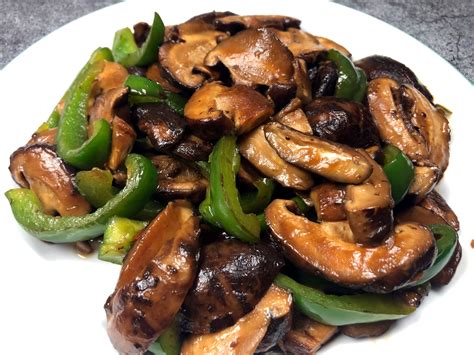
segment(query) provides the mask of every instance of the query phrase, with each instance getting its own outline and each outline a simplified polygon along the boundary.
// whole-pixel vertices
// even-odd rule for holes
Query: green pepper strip
[[[182,116],[184,113],[184,107],[186,103],[186,99],[180,95],[169,91],[164,90],[160,84],[147,78],[135,75],[129,75],[124,85],[130,89],[129,102],[131,104],[156,103],[163,103],[169,106],[173,110]]]
[[[417,286],[427,282],[437,275],[449,262],[455,250],[458,240],[458,236],[455,230],[449,226],[444,224],[432,224],[427,226],[429,227],[437,239],[436,243],[438,251],[437,256],[432,266],[423,272],[423,273],[419,279],[407,285],[409,287]]]
[[[236,174],[240,165],[240,156],[236,144],[236,137],[232,136],[224,136],[218,141],[213,150],[210,157],[210,182],[206,198],[200,206],[200,211],[203,217],[207,222],[221,227],[228,233],[246,242],[258,242],[260,234],[260,224],[256,214],[245,214],[242,209],[239,199],[239,193],[236,186]]]
[[[107,224],[105,229],[103,241],[99,249],[98,258],[101,260],[118,264],[122,264],[124,257],[133,245],[134,239],[137,234],[146,227],[147,222],[131,220],[131,219],[120,217],[112,217]]]
[[[273,180],[266,178],[260,178],[253,182],[253,184],[257,190],[256,192],[251,192],[240,195],[240,202],[242,209],[244,213],[261,213],[268,205],[271,201],[272,197],[275,187]]]
[[[334,49],[330,49],[328,52],[328,59],[332,61],[336,64],[338,71],[338,80],[336,84],[335,96],[338,97],[360,102],[364,98],[367,88],[367,79],[363,70],[359,68],[356,68],[350,59],[340,52]]]
[[[83,80],[85,75],[90,69],[91,65],[98,62],[105,60],[109,61],[113,61],[113,57],[110,49],[106,48],[99,48],[95,50],[88,61],[80,71],[76,77],[73,82],[67,90],[60,101],[67,100],[73,88],[79,84]],[[59,113],[56,105],[46,122],[47,129],[55,128],[58,126],[61,115]]]
[[[373,294],[368,294],[346,295],[340,296],[327,294],[317,289],[303,285],[297,282],[285,275],[279,274],[274,281],[279,286],[287,289],[292,292],[296,307],[304,314],[313,319],[326,324],[338,326],[350,324],[375,322],[377,321],[403,318],[416,310],[416,307],[411,307],[405,304],[402,299],[390,294],[385,295]]]
[[[172,324],[162,332],[157,341],[150,346],[148,350],[156,355],[179,355],[181,349],[180,334],[179,323],[176,317]]]
[[[147,38],[140,48],[136,43],[132,32],[128,27],[117,31],[115,34],[112,50],[113,56],[115,61],[127,67],[136,66],[147,66],[157,59],[158,46],[162,43],[164,37],[165,27],[159,14],[155,12],[153,23]]]
[[[103,70],[105,60],[101,60],[93,63],[84,71],[82,79],[77,85],[72,88],[65,103],[64,110],[59,122],[58,130],[56,139],[58,155],[72,165],[83,170],[89,169],[95,166],[100,166],[104,164],[108,158],[110,150],[111,136],[111,129],[109,123],[105,120],[99,120],[94,123],[92,136],[88,138],[88,126],[87,107],[93,84],[98,74]]]
[[[391,190],[393,201],[397,204],[402,201],[409,189],[414,179],[415,174],[414,171],[414,167],[411,161],[401,150],[396,147],[391,145],[388,145],[383,149],[384,159],[383,169],[391,185]]]
[[[114,216],[131,217],[143,208],[157,188],[157,175],[156,170],[149,159],[137,154],[129,154],[125,163],[127,170],[127,183],[125,187],[102,207],[90,214],[76,217],[70,216],[60,217],[48,215],[43,212],[41,204],[36,195],[30,189],[13,189],[6,192],[6,196],[9,201],[16,220],[25,230],[38,239],[55,243],[66,243],[91,239],[102,234],[109,219]]]

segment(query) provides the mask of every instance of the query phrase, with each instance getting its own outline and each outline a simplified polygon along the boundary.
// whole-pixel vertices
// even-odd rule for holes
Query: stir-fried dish
[[[449,110],[436,104],[430,92],[404,64],[378,54],[355,61],[348,50],[334,41],[300,30],[300,20],[284,16],[241,16],[228,12],[213,12],[197,16],[181,24],[165,27],[157,13],[152,24],[140,23],[116,32],[112,48],[97,48],[48,118],[25,145],[10,155],[10,172],[20,187],[6,192],[14,217],[34,238],[53,243],[73,243],[85,250],[99,240],[98,259],[123,265],[115,289],[105,303],[108,336],[120,354],[249,354],[276,351],[294,354],[312,354],[338,333],[357,338],[382,335],[397,320],[413,313],[430,290],[450,283],[461,257],[457,217],[435,188],[449,164]]]

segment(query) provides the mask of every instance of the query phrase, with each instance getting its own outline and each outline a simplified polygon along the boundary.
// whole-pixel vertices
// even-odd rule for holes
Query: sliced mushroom
[[[107,318],[107,331],[114,346],[120,353],[129,354],[143,354],[152,342],[171,324],[195,278],[197,262],[199,227],[199,218],[193,214],[192,205],[185,201],[170,202],[167,206],[138,236],[135,243],[125,259],[115,290],[106,302],[105,307]]]
[[[290,163],[336,182],[357,184],[362,182],[372,174],[372,167],[364,155],[354,149],[344,145],[304,134],[275,122],[264,125],[265,137],[281,158]]]
[[[141,47],[148,37],[151,27],[148,23],[144,22],[139,22],[133,26],[133,30],[134,39],[138,47]]]
[[[53,128],[49,129],[43,130],[38,130],[38,131],[34,133],[28,142],[27,145],[44,145],[55,146],[56,144],[56,140],[57,128]]]
[[[154,63],[148,67],[145,74],[147,78],[154,81],[159,83],[165,90],[170,91],[176,93],[180,93],[182,90],[178,87],[170,80],[169,80],[168,76],[162,67],[160,63]]]
[[[305,104],[311,101],[312,97],[312,87],[311,82],[309,78],[307,66],[305,61],[301,59],[295,59],[294,64],[294,81],[297,88],[296,92],[296,96]]]
[[[323,324],[309,318],[299,313],[294,318],[292,328],[279,343],[279,347],[286,353],[298,355],[313,355],[327,342],[336,335],[338,328],[334,326]]]
[[[119,108],[127,103],[128,89],[124,87],[120,87],[111,89],[98,96],[89,110],[89,126],[91,127],[94,122],[101,119],[106,119],[110,124],[115,116],[117,116]]]
[[[273,15],[262,15],[244,16],[233,15],[217,18],[215,21],[216,28],[222,31],[227,31],[233,33],[246,29],[269,28],[267,27],[283,30],[289,30],[293,28],[299,28],[301,21],[295,18],[285,16]]]
[[[315,36],[315,37],[323,47],[324,47],[328,50],[331,49],[335,49],[342,53],[343,54],[348,57],[351,57],[351,53],[344,47],[338,43],[330,39],[323,37],[319,36]]]
[[[310,102],[304,109],[312,129],[316,136],[336,142],[343,143],[356,148],[366,148],[371,146],[380,144],[376,127],[367,109],[361,104],[356,102],[334,97],[320,97]]]
[[[385,141],[396,146],[408,155],[417,165],[426,166],[436,165],[442,172],[446,169],[449,158],[449,148],[450,132],[448,123],[442,112],[438,110],[414,87],[403,85],[399,86],[394,80],[383,78],[373,80],[369,83],[367,96],[370,110],[373,116],[381,138]]]
[[[239,150],[242,156],[246,158],[252,165],[264,175],[275,180],[285,187],[290,187],[299,190],[306,190],[310,188],[315,184],[311,174],[295,166],[290,164],[283,160],[271,146],[265,138],[264,127],[261,126],[253,131],[242,137],[239,143]]]
[[[59,213],[62,216],[80,216],[89,213],[91,209],[90,205],[78,191],[74,182],[74,174],[66,164],[57,155],[53,147],[45,145],[31,145],[17,149],[10,157],[10,164],[9,169],[15,182],[21,186],[26,188],[30,188],[38,197],[46,213],[51,214]]]
[[[413,86],[421,92],[431,101],[433,98],[426,87],[421,84],[414,73],[407,67],[403,64],[391,58],[378,55],[374,55],[359,60],[355,62],[356,66],[363,69],[369,81],[379,78],[389,78],[401,84]]]
[[[321,44],[317,38],[311,34],[302,30],[295,28],[290,28],[286,31],[274,30],[273,32],[276,36],[291,52],[295,58],[301,58],[310,63],[314,63],[322,54],[326,52],[326,47]]]
[[[336,86],[338,79],[338,72],[336,64],[332,61],[324,61],[316,68],[310,71],[309,75],[312,82],[312,94],[314,98],[318,97],[329,96],[333,96],[335,91]]]
[[[234,326],[226,328],[216,333],[203,335],[191,336],[184,340],[181,350],[181,355],[222,354],[233,355],[244,354],[252,354],[256,352],[260,343],[265,336],[273,320],[291,317],[292,299],[291,293],[274,285],[272,285],[257,305],[254,310],[239,320]]]
[[[200,252],[200,269],[194,285],[185,300],[182,311],[184,318],[182,325],[183,330],[195,334],[201,334],[212,333],[233,325],[242,317],[253,310],[255,306],[266,293],[273,280],[283,265],[283,258],[269,243],[249,244],[241,242],[235,239],[214,242],[203,247]]]
[[[363,243],[378,241],[391,232],[393,225],[393,212],[394,202],[391,196],[391,186],[381,166],[368,156],[362,149],[358,151],[365,156],[372,166],[372,174],[362,184],[356,185],[347,185],[344,205],[345,215],[350,226],[356,242]]]
[[[210,154],[212,152],[213,146],[211,143],[204,140],[194,135],[190,134],[187,135],[173,148],[172,153],[179,157],[187,160],[196,161],[207,161]]]
[[[137,125],[139,130],[146,134],[155,149],[162,150],[169,148],[177,144],[183,136],[185,131],[186,121],[179,115],[164,104],[149,103],[136,106],[134,110],[134,116],[137,121]]]
[[[421,202],[429,193],[433,190],[440,178],[440,172],[438,168],[433,166],[415,166],[414,174],[414,179],[408,190],[407,197],[417,203]]]
[[[123,88],[125,82],[128,76],[128,72],[126,68],[119,63],[113,62],[105,61],[104,67],[101,73],[98,74],[97,79],[95,85],[101,92],[105,92],[114,89],[119,88]]]
[[[249,29],[241,32],[220,42],[206,57],[205,64],[209,66],[214,66],[220,62],[229,70],[235,84],[240,84],[253,87],[260,85],[270,86],[274,84],[292,84],[294,71],[293,66],[293,56],[289,50],[283,45],[269,29],[264,28],[262,29]]]
[[[173,80],[185,88],[195,89],[202,85],[205,80],[210,77],[214,77],[218,75],[205,65],[204,61],[209,52],[214,49],[219,42],[228,36],[226,33],[209,28],[208,24],[204,24],[196,22],[183,27],[184,24],[180,25],[179,32],[179,41],[175,42],[168,41],[161,45],[159,51],[159,61],[162,67]]]
[[[304,134],[312,135],[313,132],[306,115],[302,109],[297,109],[281,117],[274,119],[278,122]]]
[[[269,118],[273,113],[273,106],[271,102],[261,94],[251,88],[240,85],[237,85],[229,88],[217,82],[213,82],[203,86],[203,87],[195,92],[185,106],[184,114],[194,132],[203,138],[211,139],[219,137],[229,132],[234,131],[238,134],[242,134],[248,132]]]
[[[208,182],[195,167],[181,160],[165,155],[159,155],[153,157],[151,160],[157,170],[158,178],[157,195],[161,198],[167,200],[186,198],[198,204],[204,197]]]
[[[430,192],[422,202],[421,200],[420,206],[430,211],[439,216],[449,225],[454,229],[458,231],[460,227],[459,225],[459,221],[456,215],[441,195],[435,191]]]
[[[330,183],[323,183],[313,188],[310,195],[315,207],[317,216],[319,221],[330,222],[342,221],[346,219],[346,214],[344,208],[344,204],[346,192],[344,185],[338,185]]]
[[[341,327],[341,332],[345,335],[354,338],[358,338],[377,337],[382,335],[387,332],[392,325],[396,321],[392,320],[387,320],[383,321],[375,322],[371,323],[355,324],[348,325]]]
[[[445,222],[441,217],[429,210],[418,205],[414,205],[397,213],[395,217],[396,219],[396,223],[406,223],[413,222],[425,225],[434,224],[444,224]]]
[[[133,128],[128,123],[117,116],[115,116],[112,121],[112,132],[111,149],[107,166],[112,170],[116,170],[122,164],[133,147],[135,141],[137,137],[135,132]]]
[[[333,282],[352,288],[361,288],[367,291],[381,293],[387,293],[399,288],[412,279],[420,272],[432,265],[436,252],[436,245],[433,235],[429,229],[416,223],[399,224],[385,241],[376,246],[361,246],[341,238],[341,227],[347,232],[348,222],[331,222],[315,223],[289,211],[297,206],[291,201],[277,199],[270,203],[265,212],[265,218],[274,239],[282,246],[284,254],[289,260],[298,266],[310,272],[316,273]],[[317,245],[317,248],[308,248],[307,245]]]

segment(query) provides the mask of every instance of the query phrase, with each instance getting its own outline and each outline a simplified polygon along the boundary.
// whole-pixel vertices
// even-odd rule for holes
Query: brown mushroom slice
[[[280,183],[281,185],[299,190],[306,190],[310,188],[315,184],[311,174],[283,160],[271,146],[265,138],[264,127],[260,126],[240,139],[239,144],[239,148],[240,154],[244,157],[256,168],[264,175],[273,179]]]
[[[206,30],[179,36],[181,41],[176,43],[172,42],[166,42],[160,46],[159,53],[159,61],[162,67],[171,78],[179,84],[186,88],[195,89],[202,85],[206,78],[211,77],[216,75],[204,63],[206,57],[211,50],[213,50],[222,39],[227,37],[227,33],[213,30]]]
[[[393,80],[400,84],[411,85],[418,89],[426,97],[431,101],[433,98],[425,86],[421,84],[415,74],[407,67],[403,64],[391,58],[378,55],[371,55],[373,56],[366,57],[355,62],[355,65],[363,69],[369,81],[379,78],[388,78]]]
[[[384,320],[386,321],[381,321],[370,323],[354,324],[348,325],[341,327],[341,333],[347,336],[354,338],[358,338],[377,337],[382,335],[387,332],[392,325],[396,321],[392,320]]]
[[[137,137],[135,131],[128,123],[116,115],[112,121],[112,132],[111,149],[107,166],[112,170],[116,170],[122,164],[133,147],[135,141]]]
[[[38,131],[34,133],[28,142],[27,145],[46,145],[55,146],[56,142],[57,128],[53,128],[49,129],[46,129],[42,130],[38,129]]]
[[[153,157],[151,160],[154,166],[156,167],[158,176],[157,195],[161,198],[166,200],[186,198],[198,204],[204,197],[208,182],[197,169],[184,161],[165,155],[159,155]]]
[[[125,82],[129,74],[126,68],[119,63],[113,62],[105,61],[104,67],[101,73],[97,74],[97,79],[95,85],[101,92],[105,92],[114,89],[119,88],[123,88]]]
[[[176,93],[180,93],[182,90],[175,85],[174,85],[172,81],[168,78],[166,73],[160,64],[161,63],[154,63],[147,68],[146,73],[147,78],[156,82],[160,84],[165,90],[170,91]]]
[[[237,323],[216,333],[190,336],[184,340],[181,350],[181,355],[222,354],[233,355],[246,354],[253,354],[256,350],[267,332],[272,320],[291,316],[292,300],[291,293],[274,285],[272,285],[263,297],[258,303],[252,312],[239,319]]]
[[[295,130],[308,135],[312,135],[313,132],[306,115],[302,109],[297,109],[281,117],[274,119],[278,122]]]
[[[330,39],[323,37],[319,36],[315,36],[315,37],[319,42],[322,46],[328,50],[333,49],[337,50],[343,54],[348,57],[351,57],[351,53],[344,47],[338,43]]]
[[[218,44],[213,50],[209,52],[205,60],[205,64],[209,66],[215,66],[220,62],[228,69],[235,84],[240,84],[253,87],[260,85],[271,86],[275,84],[292,85],[294,72],[293,63],[293,56],[289,50],[283,45],[269,29],[264,28],[262,29],[251,29],[245,30],[225,39]]]
[[[431,266],[436,254],[436,244],[432,233],[427,227],[414,223],[398,224],[388,238],[376,246],[363,246],[344,240],[340,237],[342,227],[346,230],[347,222],[331,222],[315,223],[289,211],[297,206],[291,201],[277,199],[270,203],[265,212],[265,218],[274,239],[282,246],[284,254],[291,262],[305,270],[319,274],[332,282],[353,288],[361,288],[367,291],[381,293],[387,293],[401,287],[412,279],[420,272]],[[316,247],[308,248],[308,244]]]
[[[134,245],[125,258],[116,288],[105,304],[105,308],[107,316],[107,331],[114,346],[120,353],[133,354],[143,354],[152,342],[171,324],[195,278],[197,262],[199,227],[199,218],[193,214],[192,204],[182,200],[169,203],[165,209],[139,234]]]
[[[264,125],[265,138],[282,159],[299,167],[317,174],[336,182],[357,184],[362,182],[372,174],[372,166],[365,156],[358,151],[348,146],[307,135],[275,122]]]
[[[445,171],[449,162],[449,152],[450,130],[448,121],[442,112],[432,105],[430,101],[419,91],[413,87],[409,86],[401,86],[401,95],[407,97],[414,103],[410,113],[413,124],[420,129],[424,137],[429,148],[429,161],[440,169],[441,173]]]
[[[439,216],[450,226],[457,231],[459,230],[459,221],[456,215],[444,199],[438,192],[434,190],[428,194],[425,199],[420,202],[420,206],[426,209]]]
[[[309,33],[299,29],[295,28],[290,28],[285,31],[275,30],[273,31],[276,36],[291,52],[295,58],[301,58],[305,60],[309,63],[314,63],[321,54],[326,52],[327,48],[321,44],[318,38]]]
[[[309,78],[307,66],[306,62],[302,59],[295,59],[294,64],[294,81],[297,88],[296,93],[296,97],[298,98],[305,104],[311,101],[312,97],[312,87],[311,82]]]
[[[194,93],[187,102],[184,108],[184,115],[190,127],[196,135],[206,140],[211,140],[216,139],[232,131],[234,126],[232,119],[216,108],[215,98],[229,89],[225,86],[218,82],[212,82],[204,85],[194,92]]]
[[[96,121],[102,119],[106,119],[110,124],[117,113],[117,109],[121,106],[127,103],[128,89],[124,87],[117,87],[109,90],[98,96],[89,110],[89,125],[92,130],[92,124]]]
[[[310,195],[315,207],[317,216],[319,221],[330,222],[334,222],[346,220],[346,214],[344,208],[344,204],[346,192],[344,185],[338,185],[330,183],[323,183],[313,188]]]
[[[137,122],[138,129],[147,135],[155,149],[162,150],[169,148],[175,145],[180,141],[184,134],[186,123],[184,119],[165,104],[148,103],[136,106],[134,110],[134,115]]]
[[[215,21],[216,28],[223,31],[228,31],[234,33],[246,29],[269,28],[267,27],[283,30],[290,30],[294,28],[299,28],[301,21],[293,17],[274,15],[260,15],[244,16],[233,15],[217,18]]]
[[[326,343],[337,334],[338,328],[334,326],[323,324],[309,318],[299,313],[294,318],[292,328],[279,343],[279,347],[286,353],[298,355],[313,355]]]
[[[394,202],[391,196],[391,186],[381,166],[371,158],[363,150],[359,150],[366,158],[370,163],[372,167],[372,174],[362,184],[356,185],[347,185],[346,190],[344,206],[345,213],[356,242],[363,243],[378,241],[387,235],[392,230],[393,224],[393,212]]]
[[[25,188],[29,188],[37,195],[46,213],[51,214],[59,213],[62,216],[80,216],[89,213],[91,209],[90,205],[78,191],[74,183],[74,174],[56,153],[53,147],[45,145],[31,145],[17,149],[10,157],[10,164],[9,169],[14,180],[21,186]]]
[[[209,156],[212,151],[213,147],[212,143],[211,143],[191,134],[187,135],[173,148],[172,153],[177,156],[187,160],[196,161],[207,161]]]
[[[367,109],[361,104],[356,102],[334,97],[321,97],[315,99],[305,106],[304,110],[307,116],[312,129],[316,136],[336,142],[343,143],[356,148],[365,148],[380,144],[377,129]]]
[[[312,83],[312,94],[314,98],[318,97],[329,96],[334,96],[336,86],[338,79],[338,72],[336,64],[332,61],[323,61],[318,67],[313,69],[309,72]]]
[[[408,197],[412,199],[417,203],[423,200],[434,188],[439,180],[440,176],[440,172],[437,167],[429,166],[415,166],[414,174],[415,173],[414,179],[408,191]]]
[[[445,222],[441,217],[429,210],[418,205],[414,205],[397,213],[395,217],[397,223],[407,223],[412,222],[421,224],[425,225],[434,224],[444,224]]]
[[[248,244],[235,239],[227,239],[209,244],[201,248],[200,255],[200,268],[197,278],[184,303],[182,309],[183,316],[182,329],[193,334],[201,334],[212,333],[233,325],[242,317],[253,310],[256,305],[265,294],[284,263],[282,256],[274,247],[267,243]]]

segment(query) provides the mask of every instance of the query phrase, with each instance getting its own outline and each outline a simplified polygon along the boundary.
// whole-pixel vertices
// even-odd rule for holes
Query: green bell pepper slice
[[[90,59],[91,64],[85,68],[83,73],[80,74],[80,80],[71,88],[65,103],[64,110],[59,121],[56,139],[58,155],[70,164],[82,170],[86,170],[96,166],[100,166],[104,164],[108,158],[110,150],[111,138],[111,129],[109,123],[105,120],[99,120],[94,123],[93,128],[93,134],[88,138],[88,119],[87,112],[88,104],[94,82],[103,69],[105,60]],[[104,56],[97,56],[101,58]]]
[[[381,295],[377,294],[335,295],[329,295],[317,289],[303,285],[297,282],[285,275],[279,274],[274,281],[276,285],[291,291],[296,306],[302,313],[311,318],[322,323],[337,326],[360,323],[367,323],[385,320],[390,320],[399,319],[407,316],[415,311],[417,307],[411,307],[404,303],[402,299],[393,294]]]
[[[129,75],[124,85],[130,89],[130,92],[128,100],[130,104],[157,103],[163,103],[167,105],[178,114],[183,115],[184,113],[184,107],[187,101],[185,98],[180,95],[163,89],[161,85],[158,83],[141,76],[135,75]]]
[[[356,68],[350,59],[340,52],[334,49],[329,49],[327,58],[335,63],[338,71],[338,79],[336,84],[335,95],[337,97],[360,102],[364,98],[367,88],[367,79],[364,71],[360,68]]]
[[[98,256],[100,260],[122,265],[124,257],[133,245],[134,239],[137,234],[146,227],[147,222],[133,220],[126,218],[116,216],[111,218],[107,224],[105,230],[102,244],[100,246]]]
[[[171,325],[163,331],[159,337],[156,342],[151,345],[148,350],[156,355],[179,355],[181,348],[180,334],[179,323],[176,317]]]
[[[6,196],[10,203],[12,211],[16,220],[25,230],[38,239],[54,243],[67,243],[92,239],[102,234],[109,219],[114,216],[131,217],[141,210],[156,190],[157,182],[157,175],[156,170],[150,160],[138,154],[129,154],[125,163],[127,170],[127,183],[125,187],[102,207],[90,214],[83,216],[69,216],[59,217],[45,214],[38,198],[31,190],[22,188],[13,189],[6,192]]]
[[[79,171],[76,175],[76,184],[79,191],[93,207],[98,208],[103,206],[120,191],[112,185],[113,181],[112,173],[108,170],[103,170],[95,168],[87,171]]]
[[[146,66],[154,62],[157,58],[158,48],[163,41],[165,29],[163,22],[159,14],[155,12],[154,15],[154,19],[147,38],[140,48],[136,43],[132,32],[128,27],[117,31],[114,38],[112,49],[113,57],[115,61],[127,67],[136,66]]]
[[[109,61],[113,61],[112,52],[107,48],[97,48],[92,54],[90,58],[77,75],[76,77],[65,93],[60,101],[66,101],[68,98],[73,88],[79,84],[83,80],[85,75],[90,69],[91,65],[104,60]],[[58,126],[61,115],[59,113],[56,105],[46,122],[46,129],[56,128]]]
[[[418,286],[427,282],[437,275],[449,262],[456,248],[458,240],[458,236],[455,230],[450,226],[443,224],[432,224],[428,226],[435,236],[437,248],[437,256],[432,266],[423,272],[420,278],[409,284],[406,287]]]
[[[240,156],[237,148],[235,136],[224,136],[218,141],[213,150],[210,157],[210,177],[209,186],[206,199],[202,202],[199,209],[204,219],[209,223],[220,227],[230,234],[245,242],[253,243],[259,241],[260,231],[260,224],[256,214],[245,214],[242,209],[239,198],[239,193],[236,186],[236,174],[240,165]]]
[[[255,192],[250,192],[240,195],[240,202],[242,209],[244,213],[261,213],[268,205],[271,201],[273,193],[275,188],[275,184],[272,179],[266,178],[260,178],[253,182],[254,187],[258,190]]]
[[[392,197],[396,205],[403,200],[409,189],[413,181],[415,176],[413,163],[411,161],[400,149],[392,145],[387,145],[383,150],[384,161],[383,166],[383,170],[391,185],[391,189]]]

